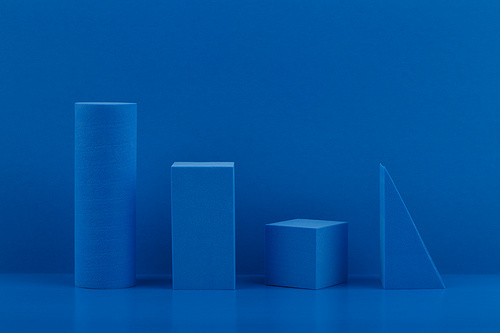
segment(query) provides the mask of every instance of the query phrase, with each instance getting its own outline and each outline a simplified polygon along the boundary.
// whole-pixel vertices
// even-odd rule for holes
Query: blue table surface
[[[73,275],[31,274],[0,274],[0,326],[2,332],[171,332],[260,332],[265,331],[288,332],[435,332],[500,332],[500,275],[443,275],[447,290],[382,290],[377,277],[351,277],[348,283],[320,290],[307,290],[265,286],[263,276],[238,276],[236,291],[194,291],[172,290],[170,276],[140,276],[134,288],[115,290],[93,290],[73,287]]]

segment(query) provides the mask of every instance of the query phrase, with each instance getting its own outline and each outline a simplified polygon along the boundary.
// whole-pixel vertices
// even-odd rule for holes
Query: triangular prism
[[[445,287],[441,277],[413,221],[409,212],[392,179],[384,166],[380,164],[380,240],[381,262],[381,281],[384,289],[441,289]]]

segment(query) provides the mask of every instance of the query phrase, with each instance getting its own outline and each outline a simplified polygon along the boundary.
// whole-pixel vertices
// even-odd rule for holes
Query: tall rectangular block
[[[173,289],[235,289],[235,256],[234,191],[234,162],[175,162],[171,168],[172,260],[172,269]]]

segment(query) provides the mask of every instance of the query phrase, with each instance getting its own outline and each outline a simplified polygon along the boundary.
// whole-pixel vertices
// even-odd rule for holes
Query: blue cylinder
[[[137,105],[133,103],[75,103],[75,286],[87,288],[125,288],[135,285],[135,226],[136,204],[136,167],[137,145]]]

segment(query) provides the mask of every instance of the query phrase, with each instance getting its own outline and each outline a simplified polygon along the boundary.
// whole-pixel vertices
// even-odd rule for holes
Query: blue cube
[[[301,219],[295,219],[266,225],[266,284],[270,285],[311,289],[320,289],[347,281],[347,246],[348,226],[346,222],[341,222]]]

